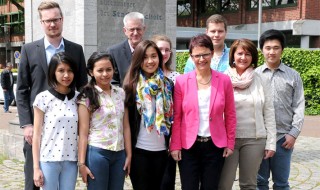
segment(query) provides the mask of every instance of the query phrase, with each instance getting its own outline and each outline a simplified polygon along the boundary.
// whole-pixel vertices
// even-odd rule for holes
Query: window
[[[10,21],[12,21],[6,24],[9,25],[10,25],[10,33],[13,34],[24,34],[24,16],[23,12],[19,11],[20,12],[10,13]]]
[[[190,0],[178,0],[177,3],[177,16],[179,17],[190,16],[191,14],[191,4]]]
[[[299,0],[262,0],[262,7],[274,8],[278,7],[291,6],[296,6],[298,1]],[[259,0],[249,0],[249,9],[257,9],[259,4]]]
[[[0,0],[0,5],[4,5],[7,4],[7,0]]]
[[[239,0],[198,0],[197,3],[199,4],[197,4],[200,16],[201,15],[210,15],[218,13],[227,12],[231,12],[238,11],[239,9]]]

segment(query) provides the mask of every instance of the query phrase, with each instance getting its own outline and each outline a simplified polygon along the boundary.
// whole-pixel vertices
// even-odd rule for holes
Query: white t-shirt
[[[40,148],[40,161],[44,162],[49,161],[77,161],[77,139],[78,119],[76,99],[79,93],[72,91],[69,94],[65,95],[59,93],[53,89],[52,89],[39,93],[36,97],[33,106],[38,108],[44,112],[44,119],[41,137]]]

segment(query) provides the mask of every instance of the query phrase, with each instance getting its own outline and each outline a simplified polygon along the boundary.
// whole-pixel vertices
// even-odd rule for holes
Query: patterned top
[[[170,79],[170,81],[171,79],[174,84],[175,84],[175,81],[176,77],[180,75],[181,74],[176,71],[168,71],[170,72],[166,73],[167,74],[166,77]]]
[[[42,132],[41,136],[40,151],[40,161],[44,162],[49,161],[77,161],[77,140],[78,118],[77,109],[76,98],[79,93],[72,91],[69,94],[65,95],[59,93],[53,89],[52,89],[39,93],[36,97],[33,106],[38,108],[44,112],[44,118]]]
[[[230,49],[225,45],[221,59],[217,60],[217,58],[212,57],[210,67],[214,70],[219,72],[224,73],[229,66],[229,51]],[[184,69],[184,73],[187,73],[193,71],[195,69],[195,65],[190,56],[187,61]]]
[[[89,130],[88,143],[89,145],[108,150],[115,151],[119,151],[124,149],[123,127],[124,107],[125,92],[122,88],[112,85],[111,86],[111,97],[99,87],[95,86],[99,94],[100,108],[93,113],[91,115]],[[89,108],[89,98],[84,98],[77,102]]]
[[[272,93],[274,99],[274,103],[277,133],[277,140],[281,139],[285,134],[289,134],[296,138],[297,138],[301,131],[304,120],[305,101],[304,96],[303,84],[300,76],[298,72],[287,66],[281,63],[278,68],[273,71],[268,68],[265,64],[254,70],[262,76],[266,77],[270,80]]]

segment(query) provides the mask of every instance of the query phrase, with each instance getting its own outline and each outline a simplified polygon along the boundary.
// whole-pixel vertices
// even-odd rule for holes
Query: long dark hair
[[[49,63],[48,72],[48,76],[47,81],[48,79],[48,84],[51,88],[55,88],[58,84],[58,82],[55,75],[56,70],[59,64],[63,63],[68,65],[71,69],[74,75],[74,76],[73,80],[69,86],[69,88],[73,88],[75,85],[75,80],[77,77],[78,73],[78,69],[77,65],[73,59],[65,52],[60,52],[53,55]]]
[[[146,54],[146,50],[150,47],[154,48],[157,52],[159,59],[159,68],[162,68],[163,60],[161,52],[157,46],[153,41],[147,40],[143,40],[145,41],[140,42],[135,49],[131,62],[131,64],[125,77],[123,84],[123,88],[126,94],[125,101],[125,106],[129,106],[133,105],[135,101],[136,91],[137,82],[138,82],[142,64],[143,64],[145,55]]]
[[[105,52],[94,52],[90,57],[88,60],[86,69],[88,74],[89,75],[92,77],[91,78],[88,84],[82,88],[79,95],[78,95],[77,99],[80,100],[83,98],[88,98],[89,100],[89,109],[91,113],[92,113],[98,109],[100,108],[99,96],[98,92],[94,86],[96,85],[96,81],[94,77],[91,74],[92,73],[96,62],[97,62],[103,59],[109,60],[112,64],[113,69],[115,69],[114,67],[113,60],[110,54],[109,54]]]

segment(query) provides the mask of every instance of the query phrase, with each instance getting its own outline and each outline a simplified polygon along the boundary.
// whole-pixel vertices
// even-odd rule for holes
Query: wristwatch
[[[77,162],[77,166],[80,167],[85,165],[85,163]]]

